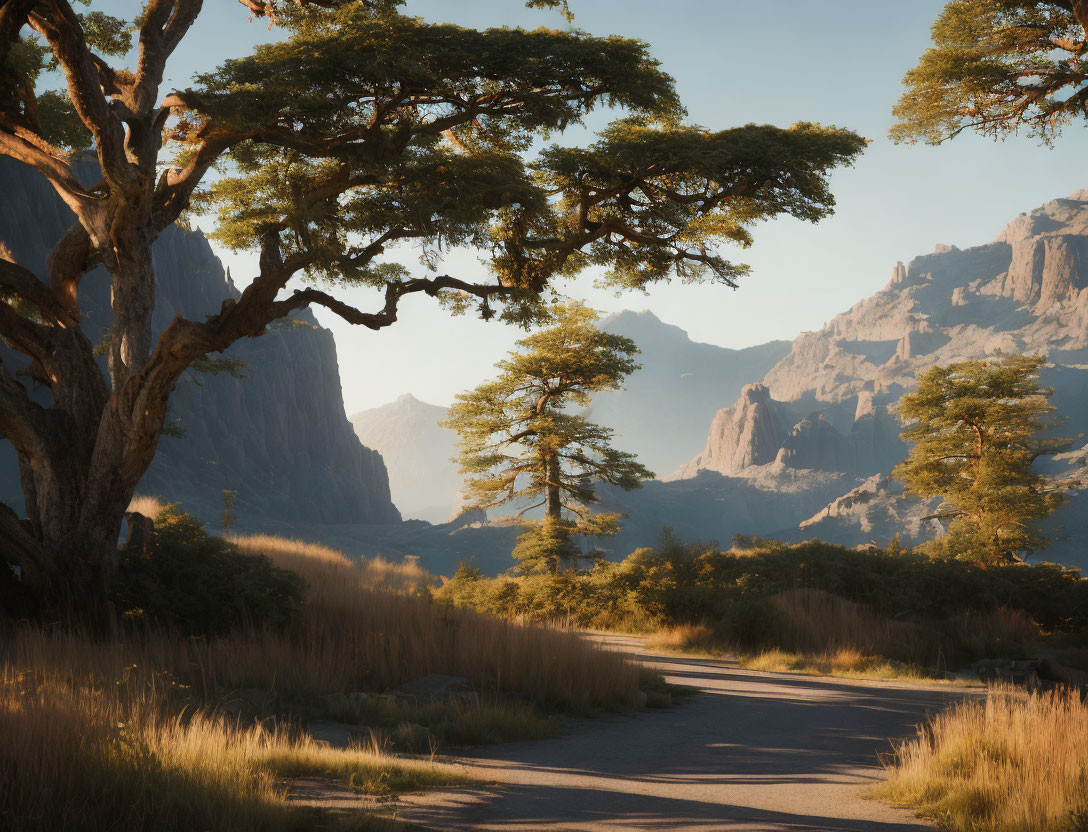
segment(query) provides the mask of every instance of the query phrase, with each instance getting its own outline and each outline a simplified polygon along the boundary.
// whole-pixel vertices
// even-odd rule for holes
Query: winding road
[[[972,693],[962,688],[861,681],[747,671],[730,661],[647,654],[639,639],[608,636],[605,643],[661,671],[669,682],[694,686],[701,692],[674,708],[584,721],[567,735],[551,740],[489,746],[455,759],[486,786],[410,795],[399,800],[397,817],[428,830],[472,830],[594,832],[749,830],[788,830],[794,832],[902,832],[932,828],[909,813],[863,798],[863,793],[880,775],[878,754],[890,750],[889,738],[908,736],[928,714]]]

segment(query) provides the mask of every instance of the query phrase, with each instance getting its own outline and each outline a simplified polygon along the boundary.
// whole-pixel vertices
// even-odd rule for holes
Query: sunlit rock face
[[[673,479],[695,476],[701,469],[729,475],[750,467],[774,462],[788,436],[796,417],[790,407],[771,399],[769,389],[761,384],[750,384],[743,389],[734,407],[719,410],[712,421],[704,450],[676,474]]]
[[[401,519],[390,498],[386,469],[379,454],[361,445],[345,416],[334,339],[306,310],[260,337],[237,343],[227,355],[244,361],[243,378],[187,372],[179,382],[171,400],[168,419],[173,435],[162,436],[156,458],[139,486],[139,492],[179,502],[213,523],[221,516],[224,490],[238,491],[234,510],[241,526],[260,527],[264,521],[304,521],[318,523],[395,523]],[[161,332],[177,313],[196,320],[219,311],[222,301],[238,292],[202,233],[171,226],[161,235],[153,250],[156,279],[155,333]],[[48,252],[72,221],[69,213],[43,179],[25,167],[0,158],[0,239],[9,245],[17,261],[43,276]],[[103,338],[111,317],[108,275],[99,268],[85,277],[80,287],[83,326],[95,344]],[[8,442],[0,443],[0,499],[21,510],[22,502],[14,454]],[[18,355],[4,354],[14,370],[22,366]]]

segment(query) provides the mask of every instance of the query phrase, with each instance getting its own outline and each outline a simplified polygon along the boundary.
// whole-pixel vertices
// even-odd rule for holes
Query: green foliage
[[[638,351],[631,339],[601,331],[594,325],[598,314],[580,303],[554,307],[555,325],[519,341],[520,350],[498,364],[499,377],[457,397],[444,425],[459,432],[461,473],[466,474],[465,492],[473,508],[491,508],[522,498],[545,507],[546,519],[520,537],[514,555],[524,571],[556,570],[560,562],[572,560],[579,554],[572,541],[575,535],[609,535],[618,532],[617,515],[592,515],[585,506],[596,501],[594,482],[605,482],[627,490],[640,486],[641,480],[654,476],[631,455],[611,447],[613,432],[569,411],[572,406],[587,406],[594,392],[618,389],[626,376],[638,367],[633,358]],[[564,518],[563,510],[579,519]]]
[[[747,268],[727,262],[712,249],[721,241],[748,245],[750,225],[780,212],[815,221],[833,208],[826,177],[833,168],[853,162],[866,143],[850,131],[801,123],[789,129],[753,125],[717,133],[679,124],[684,112],[670,79],[640,41],[570,31],[493,29],[482,32],[399,15],[394,5],[352,2],[327,11],[283,9],[282,19],[291,36],[205,74],[183,96],[196,115],[178,128],[183,162],[199,142],[198,124],[210,119],[222,132],[250,137],[231,146],[230,166],[205,195],[221,217],[217,237],[232,248],[252,248],[269,228],[280,232],[285,255],[300,257],[310,277],[380,286],[402,281],[404,267],[379,259],[387,244],[411,238],[420,246],[423,264],[434,268],[446,248],[465,244],[488,255],[506,319],[524,324],[538,320],[555,276],[571,275],[594,263],[608,267],[608,282],[634,289],[673,276],[686,280],[712,278],[732,285]],[[601,104],[625,109],[633,116],[615,124],[587,149],[551,147],[527,161],[534,140],[568,128]],[[471,307],[464,295],[446,292],[440,298],[458,313]],[[566,9],[562,0],[542,0],[531,5]]]
[[[912,622],[947,631],[945,624],[963,616],[989,614],[1003,608],[1022,611],[1048,631],[1084,631],[1088,626],[1088,581],[1076,570],[1050,564],[1021,564],[984,568],[968,562],[907,553],[892,555],[874,551],[862,552],[815,540],[792,546],[774,542],[743,550],[722,551],[713,544],[683,544],[666,535],[656,549],[638,549],[619,563],[601,562],[589,570],[489,578],[465,564],[434,593],[439,601],[472,607],[491,614],[540,620],[571,619],[581,626],[646,632],[679,625],[710,624],[722,643],[753,650],[782,646],[783,621],[771,598],[797,589],[814,590],[863,606],[895,622]]]
[[[998,138],[1023,129],[1049,144],[1070,120],[1085,117],[1085,85],[1088,80],[1088,65],[1084,63],[1085,31],[1068,0],[950,0],[932,27],[933,45],[903,79],[907,89],[893,112],[899,121],[890,132],[895,141],[925,141],[935,145],[968,129]]]
[[[58,148],[75,151],[90,147],[92,143],[92,135],[79,118],[67,93],[59,91],[46,91],[39,95],[37,103],[39,119],[44,137]]]
[[[113,586],[112,595],[117,609],[129,618],[171,628],[194,635],[209,635],[223,633],[244,624],[283,626],[300,607],[304,589],[303,580],[292,572],[275,567],[263,556],[239,555],[227,541],[207,535],[198,519],[180,511],[177,504],[169,504],[157,515],[149,555],[127,550],[121,553],[121,565]]]
[[[160,435],[173,438],[182,439],[187,438],[188,434],[185,428],[181,424],[165,422],[160,430]]]
[[[590,147],[553,147],[545,150],[533,169],[548,192],[562,197],[556,205],[558,225],[578,226],[578,212],[585,210],[587,193],[594,193],[586,218],[628,238],[617,246],[612,234],[596,240],[566,265],[569,270],[594,265],[609,267],[603,283],[616,288],[641,288],[674,274],[688,283],[708,278],[735,287],[737,278],[747,274],[749,267],[728,262],[713,250],[724,240],[747,248],[752,242],[751,225],[784,212],[813,223],[829,215],[835,202],[825,179],[833,168],[847,164],[865,147],[865,141],[849,132],[804,122],[786,129],[754,124],[716,132],[689,126],[648,124],[644,119],[634,118],[613,123]]]
[[[235,378],[245,378],[244,370],[250,368],[249,362],[236,358],[206,358],[194,360],[190,365],[190,369],[203,374],[214,375],[225,373]]]
[[[129,22],[97,10],[93,10],[78,15],[86,42],[91,48],[104,55],[115,56],[122,56],[132,49],[132,35],[135,29]]]
[[[1017,553],[1043,548],[1049,541],[1036,525],[1061,505],[1062,497],[1046,477],[1034,471],[1031,464],[1041,455],[1055,453],[1066,447],[1066,440],[1041,438],[1037,435],[1048,427],[1039,418],[1055,411],[1047,400],[1053,391],[1039,387],[1038,372],[1044,361],[1042,357],[1009,356],[997,361],[973,361],[932,368],[920,376],[918,389],[902,398],[897,411],[909,422],[902,438],[913,444],[909,458],[894,471],[911,492],[923,497],[943,497],[945,502],[936,515],[949,521],[946,535],[931,548],[938,551],[991,564],[1016,559]]]

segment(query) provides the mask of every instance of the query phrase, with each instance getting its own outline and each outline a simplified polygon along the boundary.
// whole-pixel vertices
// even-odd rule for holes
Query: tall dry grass
[[[298,830],[313,828],[313,818],[286,803],[287,777],[324,777],[377,794],[465,780],[458,770],[426,761],[392,757],[375,748],[334,749],[286,726],[240,725],[212,712],[182,708],[189,696],[166,675],[132,667],[116,679],[83,678],[79,684],[39,671],[14,674],[10,666],[0,671],[0,808],[0,828],[14,832],[60,829],[128,830]]]
[[[157,630],[134,631],[112,641],[91,639],[75,634],[22,626],[0,644],[0,665],[18,674],[34,668],[68,683],[117,678],[125,668],[133,666],[167,672],[178,682],[187,686],[201,704],[214,704],[232,690],[249,689],[268,691],[286,702],[306,702],[326,694],[385,690],[431,673],[467,677],[478,691],[512,693],[549,707],[579,712],[634,705],[638,700],[639,668],[618,654],[603,650],[567,631],[489,617],[466,610],[437,605],[423,595],[372,589],[367,582],[368,570],[332,557],[307,561],[300,554],[295,565],[309,584],[305,602],[291,624],[283,630],[248,628],[215,638],[183,638]],[[289,562],[273,552],[273,559],[284,566]]]
[[[395,564],[372,558],[357,565],[337,551],[321,546],[262,536],[230,538],[242,552],[267,555],[276,565],[299,573],[308,583],[305,605],[288,633],[248,633],[223,640],[218,650],[208,644],[200,661],[207,661],[205,675],[220,686],[263,687],[272,684],[304,694],[309,687],[328,692],[386,689],[430,673],[467,677],[477,690],[514,693],[547,706],[582,712],[603,708],[632,706],[638,699],[639,669],[619,655],[600,649],[568,631],[524,622],[503,620],[466,610],[435,604],[427,595],[413,591],[430,581],[429,573],[413,564]],[[259,647],[247,654],[234,643],[241,638]]]
[[[942,621],[911,620],[905,621],[884,616],[871,608],[814,588],[795,588],[769,597],[767,612],[756,629],[739,641],[730,633],[704,623],[667,628],[650,637],[649,646],[691,652],[736,654],[744,667],[756,670],[879,678],[930,678],[937,672],[956,668],[973,656],[1020,652],[1039,638],[1039,630],[1025,613],[1001,608],[985,613],[968,613]]]
[[[324,545],[264,534],[226,535],[226,538],[240,553],[267,556],[278,566],[295,572],[305,578],[313,590],[322,595],[312,599],[319,605],[329,590],[342,583],[345,575],[349,575],[347,591],[351,592],[360,585],[372,590],[409,592],[434,582],[432,575],[413,561],[397,563],[378,557],[361,559],[354,563],[340,551]]]
[[[134,495],[128,507],[128,512],[135,512],[153,518],[161,511],[165,504],[161,498],[149,495]]]
[[[873,796],[898,805],[915,807],[953,832],[1081,832],[1088,829],[1088,706],[1076,692],[1065,690],[1030,695],[1015,689],[992,689],[984,702],[965,702],[934,717],[920,732],[918,737],[903,744],[888,764],[888,782],[874,791]]]

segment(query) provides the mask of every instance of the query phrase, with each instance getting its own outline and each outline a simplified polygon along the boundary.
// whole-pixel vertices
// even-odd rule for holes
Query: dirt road
[[[661,670],[670,682],[694,686],[702,691],[673,709],[585,721],[563,737],[547,741],[489,746],[457,760],[488,786],[453,792],[434,792],[402,798],[398,817],[431,830],[571,831],[662,830],[784,830],[814,832],[899,832],[932,828],[908,813],[862,798],[862,792],[880,775],[877,754],[890,750],[888,738],[906,736],[929,713],[968,693],[960,690],[745,671],[729,661],[645,654],[638,639],[610,638],[610,644]]]

